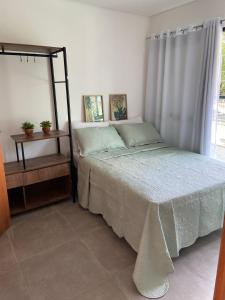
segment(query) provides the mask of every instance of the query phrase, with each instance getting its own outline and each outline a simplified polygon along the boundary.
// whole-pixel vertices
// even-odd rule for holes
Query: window
[[[214,121],[214,130],[213,138],[215,146],[215,156],[217,159],[224,160],[225,162],[225,32],[223,33],[222,46],[222,66],[221,77],[220,92],[220,96],[215,106],[214,115],[215,116]]]
[[[221,78],[220,95],[223,98],[225,98],[225,32],[223,32],[222,47],[222,67]]]

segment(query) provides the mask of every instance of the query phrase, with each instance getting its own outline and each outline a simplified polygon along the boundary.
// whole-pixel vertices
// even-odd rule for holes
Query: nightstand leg
[[[19,158],[18,145],[16,141],[15,144],[16,148],[17,162],[19,162]]]
[[[26,169],[25,158],[24,154],[24,150],[23,143],[21,143],[22,157],[23,161],[23,165],[24,169]]]
[[[72,193],[73,203],[77,202],[76,201],[76,187],[75,174],[75,170],[73,165],[71,162],[71,173],[72,179],[71,177],[72,183]]]
[[[57,140],[57,150],[59,155],[61,152],[60,145],[60,141],[58,137]]]

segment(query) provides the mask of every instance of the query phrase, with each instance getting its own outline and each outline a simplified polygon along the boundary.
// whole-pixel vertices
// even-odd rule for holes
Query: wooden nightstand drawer
[[[70,174],[70,168],[68,163],[64,164],[58,165],[32,171],[26,172],[23,175],[24,186],[28,185],[44,181],[56,178],[65,176]]]
[[[16,174],[8,175],[6,177],[7,189],[10,189],[24,185],[23,184],[23,175],[20,173]]]
[[[8,190],[8,196],[11,214],[14,215],[40,207],[66,199],[72,196],[71,185],[71,179],[70,165],[71,163],[69,158],[59,153],[27,159],[25,162],[25,170],[22,161],[17,162],[17,161],[5,163],[4,167],[7,180]]]

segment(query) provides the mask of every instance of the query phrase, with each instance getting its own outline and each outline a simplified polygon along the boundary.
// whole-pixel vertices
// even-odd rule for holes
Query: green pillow
[[[137,124],[128,124],[114,125],[120,135],[125,142],[126,146],[130,147],[149,144],[162,142],[163,141],[159,134],[156,130],[151,123],[147,122],[143,123]]]
[[[126,146],[114,127],[110,126],[108,127],[99,127],[85,128],[75,129],[75,135],[78,140],[78,144],[80,149],[80,155],[83,156],[87,156],[87,155],[95,152],[106,151],[118,148],[126,148]]]

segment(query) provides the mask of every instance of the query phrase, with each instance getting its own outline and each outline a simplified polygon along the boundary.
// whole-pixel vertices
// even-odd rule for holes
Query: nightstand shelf
[[[56,165],[65,163],[70,161],[70,159],[61,154],[50,154],[52,155],[48,155],[34,158],[26,160],[26,166],[27,164],[26,170],[23,169],[23,165],[21,161],[17,162],[13,162],[5,163],[5,169],[6,175],[10,175],[24,171],[29,171],[41,168],[48,167]]]
[[[43,132],[34,132],[32,136],[30,137],[28,137],[24,134],[11,135],[11,138],[17,143],[21,143],[37,141],[42,140],[56,138],[64,137],[69,135],[66,131],[58,130],[53,130],[47,135],[43,134]]]
[[[61,154],[54,154],[41,157],[29,159],[27,161],[27,168],[24,170],[21,162],[11,162],[5,164],[6,183],[7,185],[11,214],[13,215],[39,207],[53,203],[70,197],[71,195],[70,159]]]
[[[26,160],[25,161],[24,143],[37,141],[44,140],[53,139],[57,139],[58,151],[59,154],[60,152],[60,143],[59,139],[62,137],[66,137],[67,135],[69,138],[69,134],[67,132],[60,130],[53,130],[48,134],[47,135],[42,132],[37,132],[33,133],[33,135],[28,137],[24,134],[11,135],[11,138],[14,140],[16,149],[17,161],[18,162],[20,161],[18,148],[18,144],[22,145],[21,146],[22,157],[23,167],[25,169],[27,169]]]

